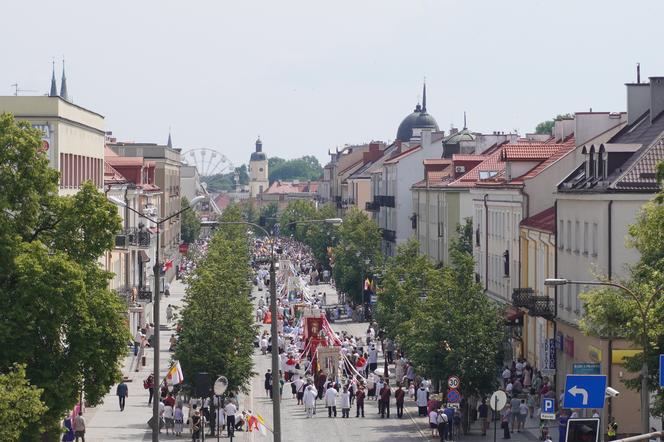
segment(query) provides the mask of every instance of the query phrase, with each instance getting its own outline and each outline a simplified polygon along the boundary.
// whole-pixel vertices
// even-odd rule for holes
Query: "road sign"
[[[563,404],[565,408],[603,408],[604,404],[607,381],[606,375],[573,375],[567,374],[566,380]]]
[[[556,418],[555,409],[555,399],[551,398],[542,398],[541,409],[541,414],[540,418],[543,420],[553,420]]]
[[[660,354],[659,357],[659,374],[660,372],[659,379],[659,385],[660,387],[664,387],[664,354]]]
[[[582,374],[597,375],[601,373],[601,363],[572,363],[572,370],[573,374]]]
[[[599,418],[593,418],[591,419],[569,419],[567,423],[566,435],[565,442],[598,442],[599,438]]]
[[[489,403],[490,407],[495,411],[501,411],[507,403],[507,397],[504,391],[500,390],[494,392],[491,397]]]
[[[450,388],[447,393],[447,401],[450,403],[456,403],[460,402],[461,396],[458,390],[454,389],[455,388]]]
[[[457,389],[460,385],[460,379],[456,376],[450,376],[448,379],[448,386],[453,389]]]

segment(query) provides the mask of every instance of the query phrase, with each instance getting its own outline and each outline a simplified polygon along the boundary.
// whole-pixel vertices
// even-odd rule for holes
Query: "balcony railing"
[[[555,310],[554,301],[548,296],[537,296],[532,288],[517,288],[513,290],[512,301],[514,307],[526,308],[528,310],[528,314],[533,317],[542,317],[548,319],[553,319],[555,316]]]
[[[129,246],[134,247],[149,248],[151,239],[151,233],[148,231],[143,231],[136,228],[129,228],[116,235],[115,247],[121,249],[127,249]]]
[[[371,212],[377,212],[380,210],[380,206],[375,202],[366,202],[365,206],[365,210]]]
[[[124,233],[117,234],[115,237],[115,248],[118,249],[127,249],[130,245],[129,241],[129,237],[123,232]]]
[[[531,306],[532,298],[534,295],[534,290],[531,288],[514,288],[512,296],[512,304],[516,307],[528,308]]]
[[[395,200],[394,196],[380,195],[375,195],[374,198],[374,204],[377,204],[378,206],[391,207],[395,207]]]
[[[396,242],[396,233],[394,230],[382,229],[382,237],[385,241],[392,242]]]

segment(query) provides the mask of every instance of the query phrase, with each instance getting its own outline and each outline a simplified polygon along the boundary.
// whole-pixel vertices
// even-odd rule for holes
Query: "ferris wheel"
[[[199,174],[204,177],[214,176],[212,175],[222,174],[234,171],[234,166],[226,156],[212,149],[206,148],[199,148],[195,149],[189,150],[182,154],[182,162],[188,165],[196,166]]]

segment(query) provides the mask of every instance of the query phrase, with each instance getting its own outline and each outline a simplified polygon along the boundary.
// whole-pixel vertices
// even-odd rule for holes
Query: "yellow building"
[[[104,116],[72,103],[59,96],[0,96],[0,112],[8,112],[13,114],[17,120],[29,121],[34,127],[43,130],[43,147],[46,151],[52,168],[60,171],[60,195],[70,195],[76,193],[84,181],[92,181],[100,190],[103,186],[105,133],[104,129]]]

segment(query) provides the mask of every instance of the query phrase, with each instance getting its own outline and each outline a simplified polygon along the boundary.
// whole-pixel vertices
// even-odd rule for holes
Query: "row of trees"
[[[3,113],[0,117],[0,270],[0,384],[13,383],[15,391],[3,389],[3,402],[9,401],[10,407],[0,406],[0,423],[3,432],[10,440],[59,440],[61,419],[75,406],[84,390],[87,405],[99,404],[112,385],[121,378],[118,361],[127,354],[127,344],[131,338],[126,325],[126,306],[107,286],[112,275],[99,267],[98,258],[113,247],[114,234],[122,228],[117,208],[91,183],[85,183],[75,196],[58,196],[58,172],[49,167],[49,160],[42,151],[41,133],[26,122],[17,123],[11,115]]]
[[[451,251],[451,265],[441,268],[435,267],[427,258],[418,253],[419,245],[414,239],[399,247],[396,255],[387,262],[384,277],[378,293],[377,318],[380,326],[407,351],[407,356],[414,364],[418,371],[432,377],[436,381],[445,379],[449,375],[461,376],[461,393],[465,397],[490,393],[496,386],[497,373],[496,368],[500,365],[502,356],[499,351],[504,337],[504,327],[499,307],[486,296],[480,284],[475,281],[473,257],[466,251],[471,238],[462,234],[465,229],[460,229],[460,238]]]
[[[182,313],[178,344],[174,356],[180,363],[183,371],[190,381],[191,386],[195,388],[195,374],[201,372],[227,377],[229,381],[229,391],[245,391],[248,382],[254,374],[252,361],[253,341],[256,331],[253,320],[253,312],[250,298],[252,271],[250,264],[251,251],[245,225],[221,225],[209,243],[206,256],[199,262],[193,274],[189,279],[184,308]],[[239,206],[232,205],[225,209],[220,222],[236,222],[242,220],[242,213]]]

